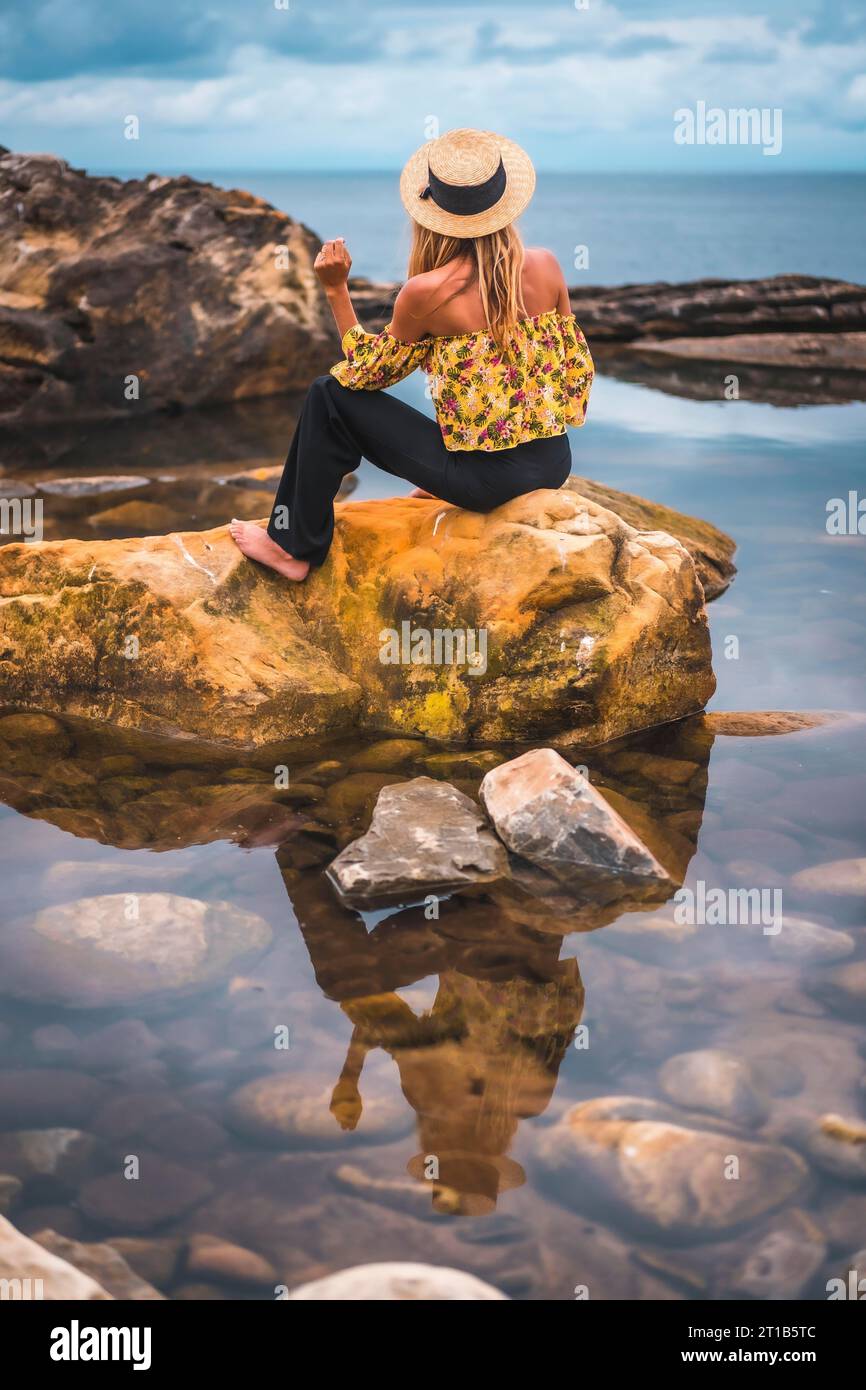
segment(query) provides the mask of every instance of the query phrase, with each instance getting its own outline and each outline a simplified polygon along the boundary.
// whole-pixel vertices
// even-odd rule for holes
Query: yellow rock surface
[[[401,498],[338,504],[335,540],[327,564],[295,586],[241,556],[225,528],[147,538],[9,545],[0,552],[0,703],[79,715],[151,732],[182,733],[248,747],[357,727],[405,736],[484,742],[555,739],[559,746],[595,744],[701,710],[715,689],[702,588],[689,552],[667,532],[637,530],[604,506],[568,489],[536,491],[483,516],[427,500]],[[474,634],[484,659],[474,668],[454,648],[451,661],[383,664],[388,632],[401,634],[405,623],[411,632]]]

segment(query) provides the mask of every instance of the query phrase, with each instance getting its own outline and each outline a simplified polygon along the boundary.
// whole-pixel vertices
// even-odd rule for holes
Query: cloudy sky
[[[91,169],[394,169],[434,130],[467,124],[504,131],[528,147],[540,168],[566,170],[792,170],[866,168],[866,4],[861,0],[439,0],[426,4],[362,0],[0,0],[0,143],[17,150],[51,151]],[[771,160],[755,146],[684,146],[673,143],[673,112],[702,100],[712,106],[782,108],[783,152]],[[139,140],[124,138],[125,117],[138,116]]]

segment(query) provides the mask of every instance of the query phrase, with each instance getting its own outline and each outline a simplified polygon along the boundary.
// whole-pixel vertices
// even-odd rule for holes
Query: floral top
[[[342,339],[345,359],[330,369],[332,374],[343,386],[357,390],[375,390],[392,386],[420,367],[429,374],[433,401],[446,447],[451,451],[504,449],[530,440],[563,434],[567,426],[583,425],[594,371],[588,346],[573,317],[551,310],[516,324],[514,349],[505,355],[486,331],[430,338],[407,344],[382,331],[374,336],[355,324]]]

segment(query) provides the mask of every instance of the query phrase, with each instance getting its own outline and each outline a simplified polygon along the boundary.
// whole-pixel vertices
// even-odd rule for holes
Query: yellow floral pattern
[[[384,331],[371,335],[355,324],[341,340],[345,358],[330,371],[343,386],[358,390],[378,390],[394,385],[419,367],[430,375],[431,392],[446,448],[453,451],[505,449],[526,441],[562,434],[568,426],[583,425],[594,372],[588,345],[573,317],[553,310],[517,323],[509,352],[503,352],[486,331],[428,339],[406,344]]]

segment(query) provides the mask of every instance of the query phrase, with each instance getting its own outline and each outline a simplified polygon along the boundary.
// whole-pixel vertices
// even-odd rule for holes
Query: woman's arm
[[[349,329],[359,323],[346,285],[352,262],[343,237],[324,243],[314,262],[314,270],[325,290],[341,340]]]

